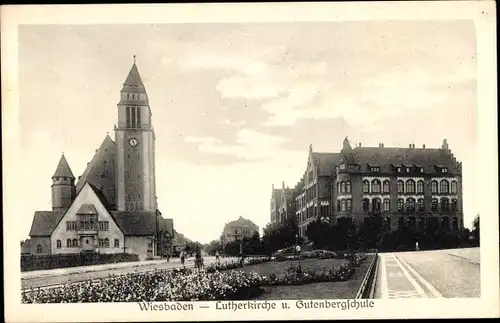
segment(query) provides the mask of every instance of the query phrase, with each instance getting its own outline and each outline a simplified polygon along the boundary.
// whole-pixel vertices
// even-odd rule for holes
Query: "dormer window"
[[[398,173],[401,172],[401,167],[397,167],[397,171]]]
[[[346,167],[347,166],[343,163],[339,165],[339,169],[342,170],[344,170]]]
[[[424,172],[424,168],[422,167],[419,168],[420,173],[423,173]]]
[[[406,170],[407,173],[411,172],[411,168],[407,167]]]
[[[380,172],[380,168],[378,167],[371,167],[370,170],[371,168],[371,172],[379,173]]]
[[[442,170],[442,173],[447,173],[448,171],[448,169],[446,168],[442,168],[441,172]]]

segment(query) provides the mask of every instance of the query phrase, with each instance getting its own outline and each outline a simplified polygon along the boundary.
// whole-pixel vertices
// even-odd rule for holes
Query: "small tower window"
[[[127,128],[130,128],[131,126],[131,107],[128,107],[127,105],[126,110],[126,124]]]
[[[137,107],[137,118],[136,127],[139,127],[140,129],[141,125],[141,111],[140,107]]]
[[[38,253],[42,253],[42,247],[39,243],[39,245],[37,245],[37,249],[36,252]]]
[[[114,239],[114,246],[115,248],[119,248],[119,239]]]
[[[56,245],[56,246],[59,250],[62,246],[62,244],[61,240],[57,240]]]

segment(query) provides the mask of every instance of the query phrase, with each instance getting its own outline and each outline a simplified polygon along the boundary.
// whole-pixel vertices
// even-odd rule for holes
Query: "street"
[[[69,282],[74,283],[94,279],[98,279],[106,277],[110,275],[121,275],[129,273],[149,271],[157,269],[172,269],[182,267],[179,258],[172,258],[169,263],[164,260],[141,262],[134,262],[105,265],[81,267],[65,268],[32,272],[23,272],[21,275],[21,285],[22,289],[44,287],[64,284]],[[215,262],[215,257],[208,256],[204,258],[204,264],[207,265]],[[194,257],[187,259],[185,264],[187,268],[194,267]],[[222,262],[236,258],[221,258]]]
[[[377,278],[375,288],[375,298],[434,298],[439,297],[450,298],[461,297],[465,298],[474,297],[480,297],[480,267],[479,248],[462,249],[384,253],[380,254]]]

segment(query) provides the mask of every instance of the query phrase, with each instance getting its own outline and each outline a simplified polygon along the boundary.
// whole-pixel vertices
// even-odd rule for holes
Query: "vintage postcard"
[[[141,5],[9,6],[1,7],[2,71],[3,205],[6,321],[10,322],[270,320],[499,317],[499,270],[495,6],[491,1]]]

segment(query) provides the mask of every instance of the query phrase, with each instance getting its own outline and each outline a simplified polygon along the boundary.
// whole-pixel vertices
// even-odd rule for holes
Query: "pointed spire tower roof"
[[[124,83],[123,82],[123,87],[122,91],[133,92],[140,92],[145,93],[146,91],[136,64],[135,58],[135,54],[134,57],[134,62]]]
[[[65,157],[63,153],[61,157],[56,170],[52,178],[59,177],[69,177],[73,179],[75,179],[75,178]]]

